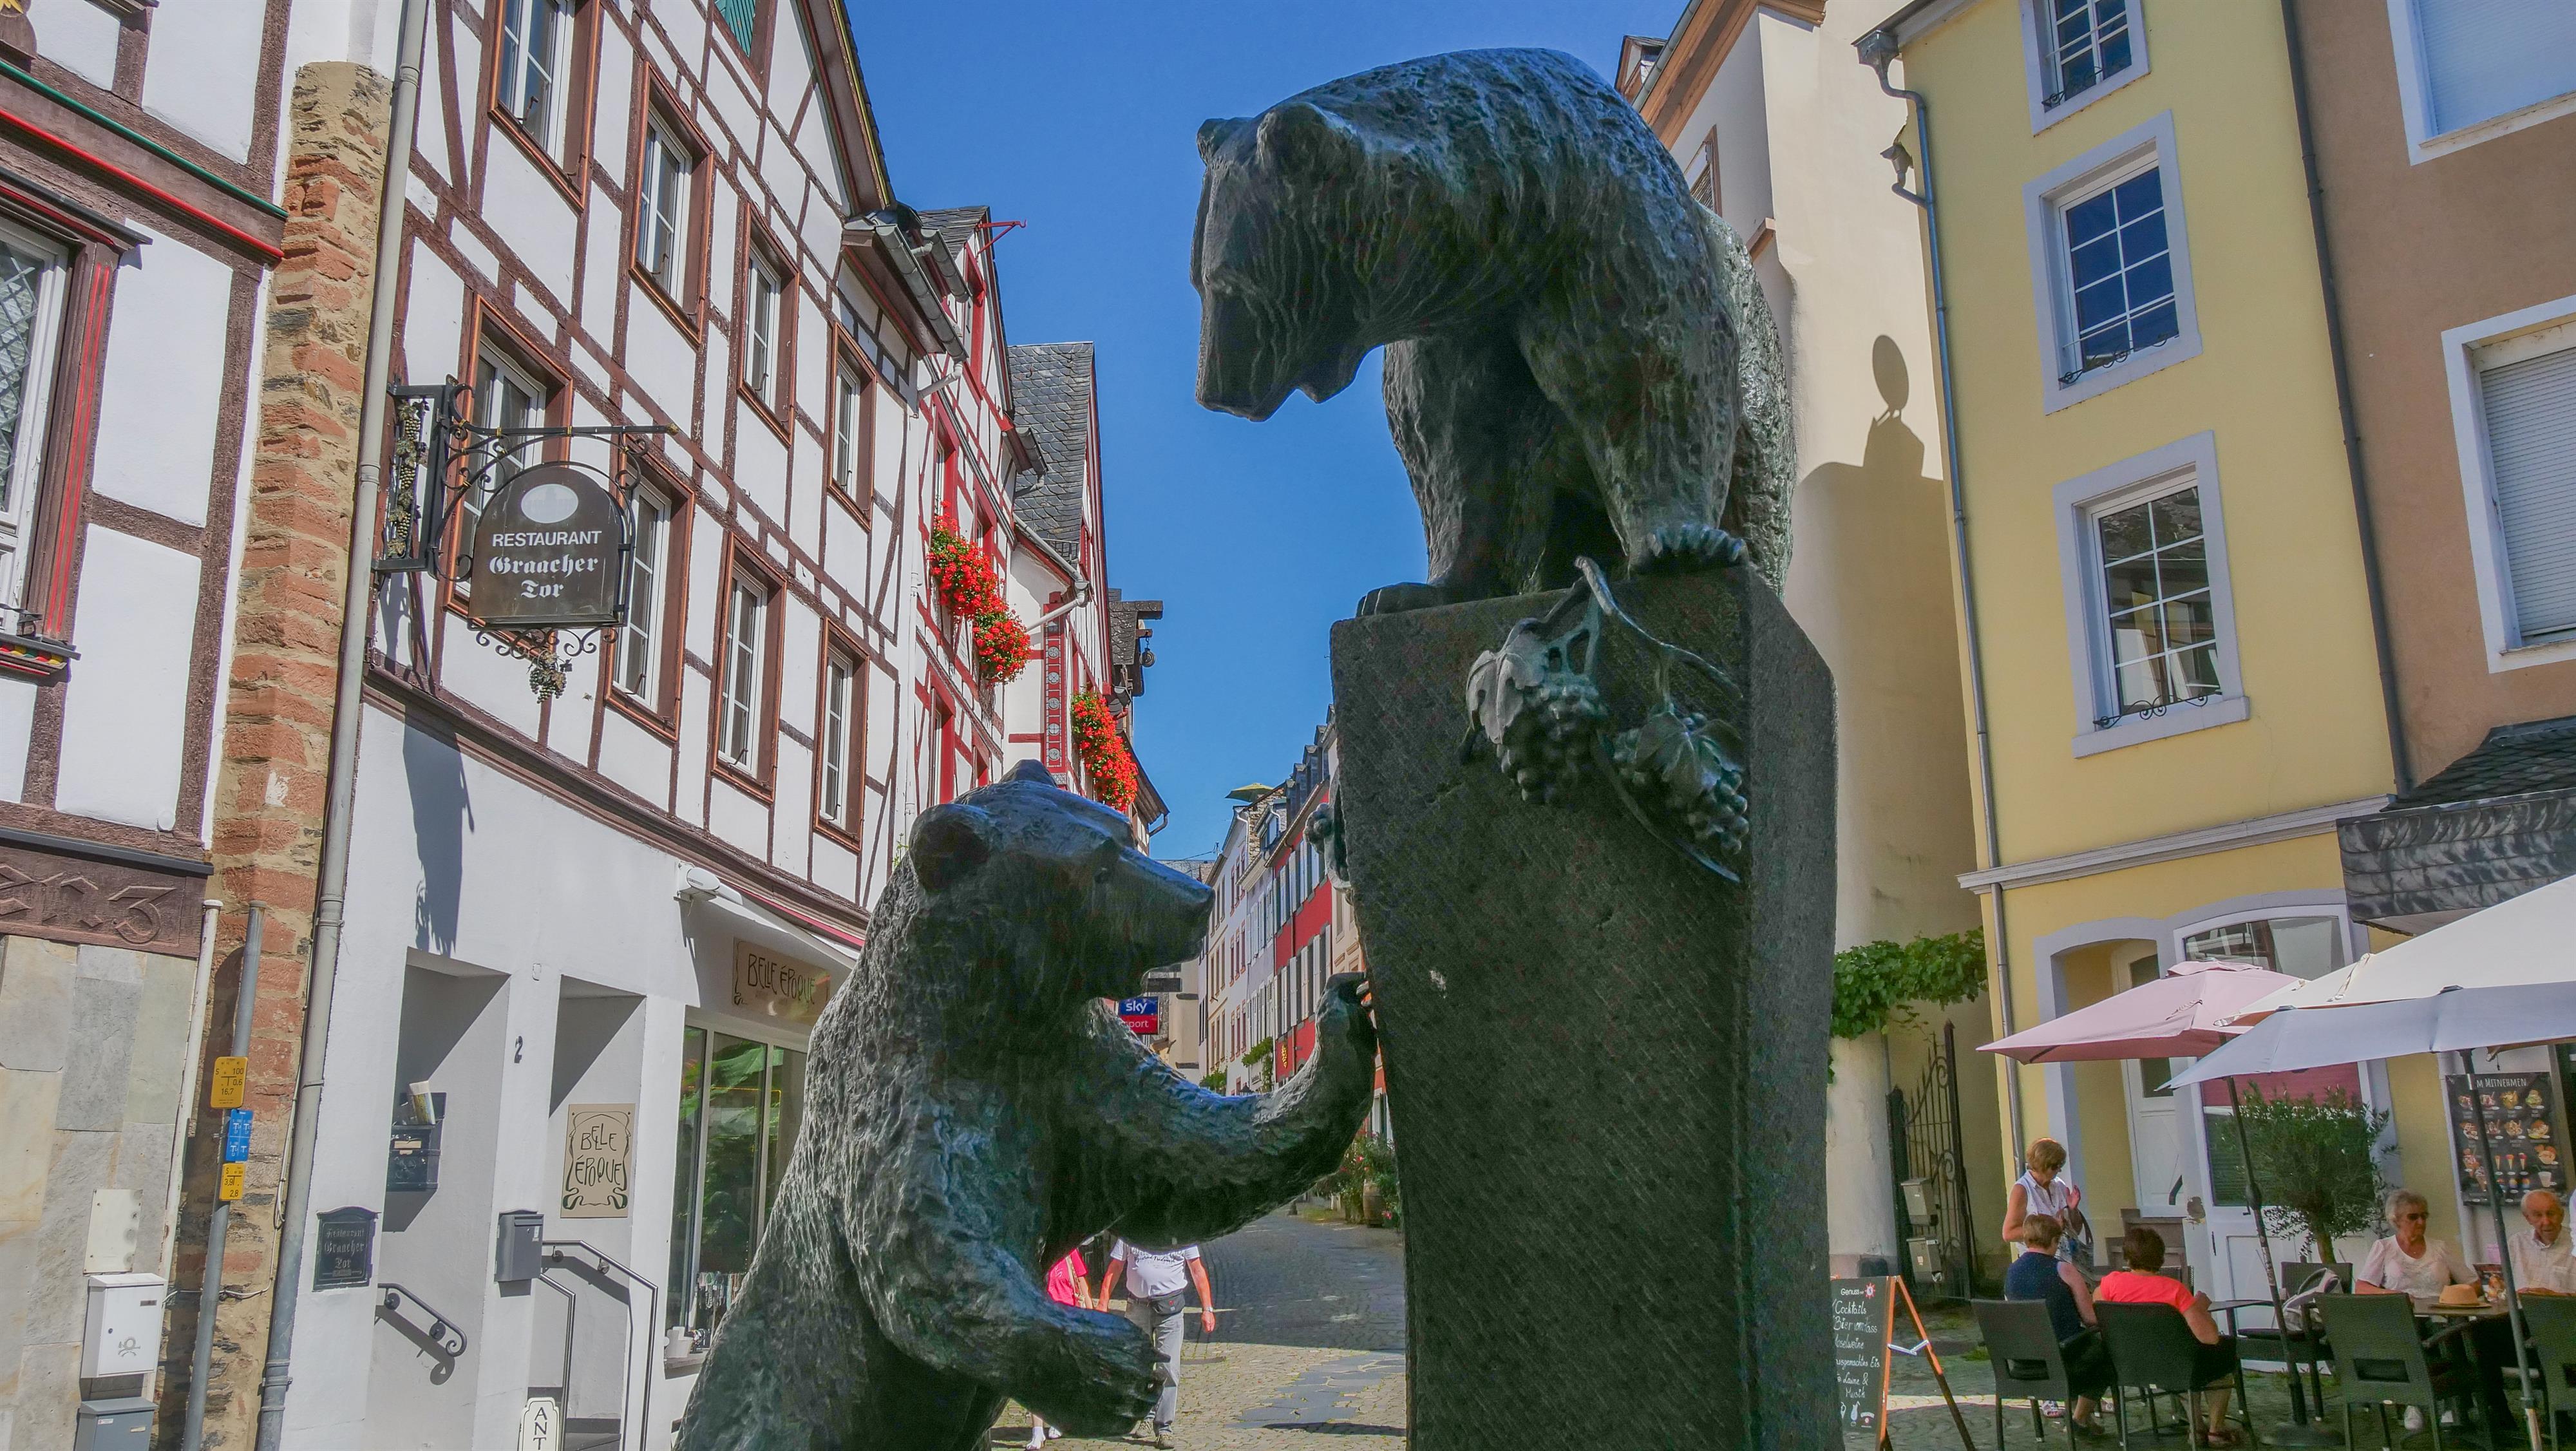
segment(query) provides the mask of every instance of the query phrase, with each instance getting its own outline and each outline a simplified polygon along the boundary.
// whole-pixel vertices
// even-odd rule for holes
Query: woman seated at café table
[[[2055,1216],[2030,1212],[2021,1223],[2023,1250],[2007,1269],[2003,1288],[2007,1300],[2044,1302],[2062,1351],[2071,1391],[2076,1396],[2069,1419],[2075,1435],[2084,1439],[2102,1439],[2110,1435],[2098,1422],[2098,1397],[2112,1385],[2113,1374],[2106,1349],[2096,1332],[2092,1293],[2080,1270],[2057,1254],[2063,1230]]]
[[[2447,1286],[2478,1284],[2479,1278],[2447,1242],[2427,1240],[2428,1202],[2421,1194],[2402,1188],[2391,1191],[2385,1202],[2385,1213],[2394,1233],[2376,1241],[2355,1273],[2357,1293],[2402,1293],[2411,1296],[2419,1309],[2433,1307]]]
[[[2161,1273],[2167,1251],[2163,1238],[2154,1228],[2137,1224],[2123,1237],[2124,1268],[2105,1275],[2094,1292],[2096,1303],[2164,1304],[2177,1310],[2199,1345],[2194,1369],[2205,1412],[2205,1426],[2193,1428],[2195,1444],[2224,1447],[2241,1444],[2239,1434],[2225,1422],[2230,1379],[2237,1367],[2236,1338],[2222,1333],[2210,1312],[2208,1297]]]

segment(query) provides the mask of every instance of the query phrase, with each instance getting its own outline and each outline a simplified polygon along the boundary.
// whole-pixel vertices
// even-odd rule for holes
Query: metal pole
[[[2502,1188],[2489,1138],[2483,1098],[2477,1090],[2470,1050],[2462,1049],[2456,1053],[2470,1094],[2487,1187],[2487,1195],[2506,1292],[2509,1323],[2520,1373],[2520,1386],[2530,1451],[2542,1451],[2542,1427],[2534,1390],[2536,1372],[2529,1360],[2520,1305],[2502,1211]]]
[[[407,192],[429,0],[403,0],[372,285],[370,328],[361,385],[362,401],[322,840],[305,1022],[289,1151],[281,1186],[282,1207],[266,1365],[261,1384],[256,1451],[280,1451],[311,1194],[310,1170],[329,1035],[346,893],[372,582],[372,563]]]
[[[231,1203],[218,1198],[210,1219],[199,1292],[191,1371],[183,1430],[182,1451],[200,1451],[217,1314],[221,1296],[223,1269]],[[252,1034],[259,962],[263,946],[263,911],[258,904],[249,907],[242,957],[230,1056],[247,1057]],[[195,1093],[193,1077],[186,1091]]]

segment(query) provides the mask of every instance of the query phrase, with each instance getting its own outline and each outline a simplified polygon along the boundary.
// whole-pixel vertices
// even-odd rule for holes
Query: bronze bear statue
[[[1180,1079],[1101,1000],[1139,994],[1146,972],[1198,955],[1208,934],[1210,889],[1132,849],[1125,817],[1055,786],[1043,766],[1027,761],[1000,782],[924,812],[874,914],[861,963],[837,990],[811,1038],[805,1121],[743,1287],[714,1337],[678,1442],[687,1451],[959,1451],[982,1447],[1007,1396],[1074,1434],[1118,1434],[1147,1413],[1157,1391],[1155,1353],[1126,1318],[1053,1303],[1042,1290],[1047,1266],[1104,1228],[1143,1246],[1168,1246],[1217,1237],[1297,1196],[1333,1168],[1363,1121],[1373,1088],[1376,1033],[1353,974],[1329,984],[1313,1061],[1269,1096],[1219,1096]]]
[[[1486,50],[1431,56],[1313,87],[1253,118],[1205,122],[1198,143],[1206,168],[1191,265],[1203,308],[1197,397],[1204,406],[1260,421],[1299,389],[1318,402],[1348,387],[1368,351],[1385,345],[1384,392],[1391,429],[1423,515],[1432,579],[1372,591],[1362,614],[1457,602],[1570,585],[1578,555],[1645,569],[1750,562],[1776,590],[1787,568],[1794,448],[1780,347],[1753,264],[1732,229],[1691,195],[1674,162],[1631,105],[1578,60],[1550,50]]]

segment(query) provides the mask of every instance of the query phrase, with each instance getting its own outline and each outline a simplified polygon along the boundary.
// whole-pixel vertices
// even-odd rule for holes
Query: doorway
[[[2176,1060],[2155,1057],[2122,1062],[2134,1186],[2140,1217],[2145,1220],[2177,1219],[2182,1216],[2186,1182],[2175,1093],[2168,1082],[2177,1070]],[[2162,969],[2157,953],[2151,948],[2115,969],[2115,978],[2125,990],[2157,981]]]

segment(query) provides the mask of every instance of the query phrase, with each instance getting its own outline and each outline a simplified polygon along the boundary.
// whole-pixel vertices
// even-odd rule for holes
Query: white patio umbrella
[[[2576,877],[2571,877],[2481,910],[2370,955],[2347,967],[2278,992],[2243,1009],[2231,1024],[2244,1027],[2281,1008],[2344,1007],[2429,996],[2450,987],[2477,989],[2576,980]]]
[[[2462,1074],[2473,1074],[2471,1051],[2576,1038],[2576,981],[2564,980],[2576,966],[2563,946],[2549,956],[2559,979],[2498,986],[2437,988],[2427,995],[2317,1008],[2281,1007],[2171,1080],[2175,1085],[2429,1053],[2455,1052]],[[2517,1356],[2522,1356],[2523,1326],[2502,1211],[2502,1195],[2494,1180],[2483,1096],[2472,1096],[2481,1161],[2490,1167],[2489,1206],[2501,1255]],[[2532,1451],[2540,1451],[2539,1414],[2526,1364],[2522,1392]]]

